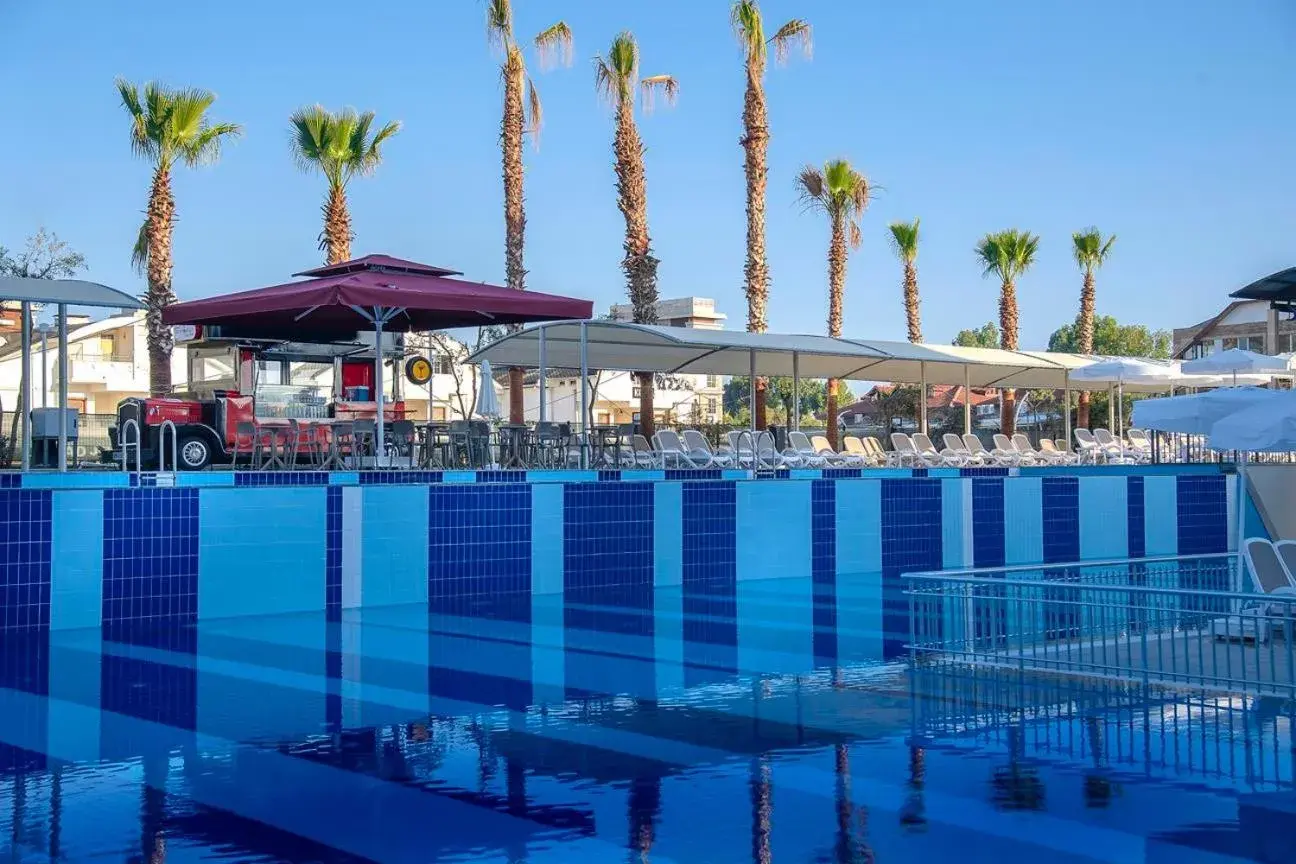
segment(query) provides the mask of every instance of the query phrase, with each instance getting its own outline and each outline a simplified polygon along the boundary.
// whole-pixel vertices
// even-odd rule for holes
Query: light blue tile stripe
[[[972,529],[971,494],[972,480],[966,479],[946,479],[942,481],[942,532],[943,566],[947,568],[957,568],[970,567],[972,563],[971,533]]]
[[[102,679],[102,638],[99,629],[52,633],[50,641],[49,669],[48,742],[45,753],[63,753],[69,762],[94,762],[100,760],[100,711],[92,711],[93,716],[78,716],[69,706],[100,706]]]
[[[654,630],[653,649],[657,692],[661,696],[684,689],[684,653],[682,587],[676,586],[663,589],[659,587],[654,593]]]
[[[1149,476],[1144,479],[1144,492],[1146,555],[1152,557],[1178,554],[1178,517],[1177,476]]]
[[[327,489],[316,487],[206,488],[199,495],[199,570],[198,619],[324,611],[326,595]]]
[[[52,502],[50,629],[57,630],[98,627],[101,623],[102,607],[103,517],[103,492],[96,490],[51,492]]]
[[[1005,561],[1007,565],[1041,563],[1043,556],[1042,479],[1038,477],[1017,477],[1004,480],[1004,519]]]
[[[657,469],[623,469],[621,473],[622,481],[659,481],[665,479],[665,471]]]
[[[175,479],[177,487],[233,487],[235,483],[233,472],[181,472],[176,475]]]
[[[559,484],[538,484],[531,489],[532,561],[532,596],[551,594],[562,595],[564,586],[564,487]]]
[[[361,552],[363,578],[360,604],[367,606],[428,602],[429,493],[427,486],[375,486],[362,487],[363,541]]]
[[[448,483],[473,483],[477,482],[476,471],[444,471],[442,477],[443,482]]]
[[[682,484],[678,482],[663,482],[654,485],[654,583],[656,587],[682,585]]]
[[[873,479],[838,479],[836,483],[836,553],[838,578],[846,574],[879,574],[882,567],[881,527],[881,481]]]
[[[28,489],[96,489],[129,487],[130,475],[123,471],[110,472],[60,473],[35,471],[21,475],[21,488]]]
[[[359,484],[359,476],[358,472],[331,472],[329,476],[329,484],[334,485],[353,486]]]
[[[1128,480],[1125,476],[1078,478],[1079,546],[1081,560],[1103,560],[1122,559],[1128,557]]]
[[[738,530],[736,545],[737,581],[761,579],[792,578],[810,579],[811,574],[811,481],[806,480],[789,480],[779,483],[741,483],[736,486],[735,513]]]

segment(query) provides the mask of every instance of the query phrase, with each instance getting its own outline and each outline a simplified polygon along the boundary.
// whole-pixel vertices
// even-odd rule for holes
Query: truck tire
[[[204,437],[197,435],[187,435],[180,438],[177,445],[178,470],[191,471],[202,470],[211,464],[213,456],[212,449],[208,441]]]

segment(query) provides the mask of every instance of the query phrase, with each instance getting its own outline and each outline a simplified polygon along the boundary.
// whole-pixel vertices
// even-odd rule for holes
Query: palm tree
[[[912,343],[918,343],[922,341],[920,317],[920,306],[916,267],[915,263],[918,250],[920,220],[916,219],[911,222],[894,222],[889,227],[893,249],[904,264],[904,275],[903,294],[907,320],[908,340]]]
[[[764,82],[768,48],[773,45],[776,60],[783,62],[794,46],[799,45],[808,58],[812,49],[812,34],[810,24],[802,19],[790,19],[767,40],[759,5],[755,0],[735,0],[731,9],[731,22],[745,55],[746,83],[743,115],[744,133],[740,141],[745,155],[747,234],[747,249],[744,275],[748,310],[747,331],[766,332],[769,274],[766,250],[765,209],[769,131]],[[757,378],[755,397],[755,423],[758,428],[765,428],[767,379]]]
[[[1109,256],[1116,238],[1114,234],[1104,240],[1097,228],[1092,227],[1073,234],[1073,254],[1084,275],[1080,303],[1079,330],[1079,348],[1081,353],[1089,354],[1093,352],[1095,309],[1095,281],[1094,272],[1104,264]],[[1088,428],[1090,419],[1090,392],[1081,391],[1077,409],[1077,426]]]
[[[623,265],[635,323],[656,323],[658,259],[652,255],[647,213],[645,168],[643,158],[644,148],[638,132],[634,114],[636,90],[641,91],[645,110],[651,110],[653,96],[659,93],[671,104],[678,95],[678,81],[671,75],[661,75],[639,78],[639,54],[636,41],[628,30],[615,37],[607,55],[595,58],[596,89],[615,106],[614,154],[619,208],[626,220]],[[653,373],[637,373],[640,386],[640,419],[642,433],[651,437],[653,430]]]
[[[841,335],[848,249],[857,249],[861,242],[860,219],[869,202],[870,185],[866,177],[845,160],[833,160],[825,163],[822,169],[807,165],[801,172],[797,180],[803,202],[807,208],[821,211],[829,217],[831,230],[828,259],[829,294],[828,335],[834,337]],[[835,450],[838,446],[837,399],[839,381],[830,378],[827,385],[826,409],[829,441]]]
[[[171,389],[171,352],[173,344],[170,328],[162,324],[162,310],[176,299],[172,291],[172,239],[176,208],[171,186],[171,171],[178,162],[191,167],[212,164],[218,161],[223,143],[241,134],[241,127],[231,123],[212,123],[206,113],[217,97],[212,92],[198,89],[171,89],[155,82],[145,83],[142,88],[124,79],[118,79],[115,84],[123,105],[131,119],[130,140],[133,152],[153,164],[153,176],[144,223],[140,233],[147,255],[135,257],[145,266],[147,280],[146,308],[147,338],[150,368],[150,392],[154,395],[167,395]]]
[[[1001,348],[1014,351],[1018,349],[1018,312],[1016,296],[1016,280],[1034,264],[1040,238],[1025,231],[1009,229],[986,235],[974,250],[984,270],[983,276],[996,275],[1001,281],[999,308],[1001,339]],[[1016,394],[1013,389],[1003,390],[1001,413],[1001,431],[1010,437],[1015,430]]]
[[[383,144],[401,129],[400,122],[391,122],[374,132],[375,113],[371,111],[361,114],[350,108],[334,113],[319,105],[300,108],[290,116],[290,146],[294,159],[303,171],[320,170],[328,182],[327,196],[323,206],[324,224],[319,239],[319,248],[327,252],[327,264],[335,264],[350,259],[353,234],[346,194],[347,185],[355,175],[370,175],[381,162]]]
[[[524,249],[525,245],[524,172],[522,156],[523,137],[528,131],[537,142],[542,120],[542,106],[538,92],[527,71],[522,45],[516,41],[513,31],[511,0],[490,0],[487,4],[488,39],[504,52],[499,74],[505,88],[501,128],[505,221],[505,266],[507,287],[525,291]],[[572,35],[567,23],[559,21],[535,36],[533,41],[543,66],[555,56],[568,66],[571,61]],[[521,367],[510,367],[509,372],[509,403],[510,423],[520,423],[523,419],[523,373]]]

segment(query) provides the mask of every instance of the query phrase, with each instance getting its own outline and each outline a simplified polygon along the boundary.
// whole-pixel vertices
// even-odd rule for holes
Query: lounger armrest
[[[1267,596],[1276,597],[1291,597],[1296,598],[1296,587],[1290,586],[1281,586],[1267,593]]]

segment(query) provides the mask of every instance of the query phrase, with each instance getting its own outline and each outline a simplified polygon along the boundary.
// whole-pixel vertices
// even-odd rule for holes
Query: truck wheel
[[[195,436],[181,437],[178,443],[177,450],[179,469],[189,471],[201,470],[207,467],[212,461],[212,451],[208,442],[201,437]]]

